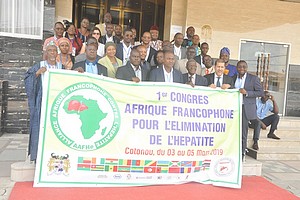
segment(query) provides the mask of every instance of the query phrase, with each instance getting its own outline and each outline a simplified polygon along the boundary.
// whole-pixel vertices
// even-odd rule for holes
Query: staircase
[[[247,155],[255,159],[260,160],[300,160],[300,118],[292,117],[281,117],[279,123],[278,128],[275,132],[276,135],[282,139],[278,140],[267,138],[267,135],[269,131],[269,127],[265,130],[261,130],[260,136],[260,140],[258,141],[259,149],[258,151],[252,149],[253,141],[253,129],[249,129],[247,145],[249,151]]]

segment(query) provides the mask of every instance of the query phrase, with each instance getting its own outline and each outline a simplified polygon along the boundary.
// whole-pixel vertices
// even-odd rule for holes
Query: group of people
[[[158,39],[159,34],[159,30],[157,26],[153,25],[150,30],[143,33],[140,43],[136,41],[136,32],[134,28],[125,29],[122,33],[122,26],[111,24],[111,15],[106,13],[104,19],[104,23],[96,26],[89,30],[89,22],[87,18],[84,18],[81,23],[81,27],[77,29],[73,24],[68,22],[66,27],[60,22],[55,23],[54,30],[54,36],[46,39],[43,48],[43,60],[32,67],[27,72],[25,78],[25,84],[30,110],[30,135],[29,152],[31,160],[35,160],[37,155],[37,147],[39,131],[41,102],[42,96],[42,74],[49,69],[53,68],[58,69],[75,70],[79,72],[91,73],[129,81],[137,82],[145,81],[189,84],[193,87],[198,86],[207,86],[213,88],[229,89],[238,88],[243,97],[242,116],[242,148],[243,156],[245,155],[248,131],[248,124],[255,128],[255,140],[258,149],[258,140],[260,127],[264,128],[272,124],[268,138],[280,139],[274,134],[279,120],[278,113],[278,108],[274,98],[266,91],[264,94],[259,78],[247,72],[248,67],[246,61],[240,60],[235,67],[229,64],[230,50],[226,47],[222,48],[218,59],[213,63],[211,56],[208,55],[209,46],[207,42],[199,43],[200,39],[195,33],[194,27],[188,27],[185,38],[182,33],[175,34],[173,42],[166,40],[162,41]],[[277,117],[277,124],[275,124],[274,119],[266,118],[267,110],[273,111]],[[271,97],[271,104],[265,96]],[[263,105],[257,104],[260,100]]]

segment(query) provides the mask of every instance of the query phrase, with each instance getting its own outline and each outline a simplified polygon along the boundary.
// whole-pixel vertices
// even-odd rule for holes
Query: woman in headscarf
[[[60,53],[57,55],[56,60],[57,62],[61,62],[65,69],[71,69],[74,63],[74,57],[70,54],[72,54],[72,45],[68,38],[60,38],[58,41],[58,46],[60,50]]]
[[[105,45],[105,50],[106,56],[102,58],[97,62],[107,68],[108,76],[108,77],[115,78],[117,68],[121,66],[122,66],[122,61],[115,56],[116,54],[116,44],[112,42],[107,42]]]

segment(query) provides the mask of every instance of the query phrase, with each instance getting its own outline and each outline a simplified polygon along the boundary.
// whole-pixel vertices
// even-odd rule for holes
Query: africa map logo
[[[72,85],[66,88],[62,91],[56,97],[52,105],[50,113],[50,119],[52,128],[57,138],[65,145],[73,149],[81,151],[90,151],[103,147],[113,140],[119,130],[120,124],[120,114],[118,106],[113,97],[105,90],[96,84],[88,82],[81,82]]]

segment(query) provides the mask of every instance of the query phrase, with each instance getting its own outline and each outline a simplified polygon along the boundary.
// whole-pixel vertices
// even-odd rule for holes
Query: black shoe
[[[258,143],[259,142],[254,142],[253,146],[251,147],[255,150],[259,150]]]
[[[281,139],[274,134],[269,134],[268,133],[267,138],[276,139],[278,140]]]

